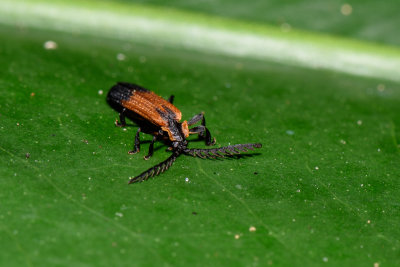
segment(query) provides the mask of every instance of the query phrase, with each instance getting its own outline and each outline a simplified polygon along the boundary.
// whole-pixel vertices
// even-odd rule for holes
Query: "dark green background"
[[[1,51],[0,102],[0,235],[0,265],[5,266],[43,266],[208,265],[257,266],[273,265],[334,266],[395,266],[399,264],[399,157],[400,93],[398,84],[379,79],[363,78],[334,72],[293,67],[275,63],[208,55],[104,38],[2,25],[0,29]],[[137,127],[127,127],[125,131],[112,125],[118,115],[105,103],[105,94],[116,81],[135,82],[153,90],[163,97],[175,94],[175,103],[186,119],[201,111],[205,111],[208,126],[220,145],[260,141],[264,146],[253,156],[222,160],[204,160],[183,156],[164,174],[141,184],[127,185],[127,180],[169,156],[160,142],[151,161],[142,160],[149,144],[143,144],[141,154],[128,156]],[[369,11],[350,22],[349,30],[343,25],[335,25],[327,15],[327,26],[314,22],[313,12],[321,6],[310,1],[298,2],[289,8],[271,2],[272,10],[252,4],[221,3],[217,5],[206,2],[191,5],[175,2],[177,6],[197,11],[274,24],[282,17],[285,21],[301,28],[341,34],[397,44],[398,38],[391,29],[399,25],[387,17],[388,33],[378,31],[371,35],[359,35],[360,24],[378,13],[392,11],[396,5],[385,1],[380,8],[366,3],[363,9]],[[43,42],[56,39],[58,46],[57,50],[44,50]],[[127,60],[117,61],[117,53],[124,53]],[[192,142],[191,147],[205,147],[202,142]],[[142,141],[151,140],[150,136],[142,135]],[[340,15],[336,4],[332,12]]]

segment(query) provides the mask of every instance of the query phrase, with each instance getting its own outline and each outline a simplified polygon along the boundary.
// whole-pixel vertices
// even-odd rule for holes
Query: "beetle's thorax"
[[[168,134],[170,141],[172,141],[172,147],[174,151],[181,151],[187,148],[187,142],[186,138],[188,135],[188,128],[186,120],[182,123],[181,123],[175,120],[170,120],[168,124],[169,124],[167,128],[165,130]]]
[[[172,119],[168,121],[168,126],[166,127],[161,127],[161,129],[167,133],[170,141],[175,142],[181,142],[185,140],[189,135],[189,131],[187,121],[185,121],[182,123]]]

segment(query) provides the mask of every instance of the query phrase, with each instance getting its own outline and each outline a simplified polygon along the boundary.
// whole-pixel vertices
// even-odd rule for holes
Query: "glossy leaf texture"
[[[158,266],[162,265],[193,266],[264,266],[268,265],[289,266],[395,266],[399,264],[399,213],[400,179],[399,175],[400,101],[399,79],[392,68],[373,74],[335,69],[325,64],[327,58],[321,58],[321,65],[301,64],[284,59],[223,53],[222,46],[229,50],[230,43],[218,44],[218,49],[201,49],[192,45],[180,45],[164,36],[154,35],[154,40],[119,37],[85,26],[72,29],[56,16],[50,26],[34,20],[41,17],[39,8],[30,10],[33,17],[27,19],[2,16],[0,27],[1,53],[0,100],[0,264],[4,266]],[[171,156],[162,142],[156,144],[154,155],[149,161],[143,160],[152,137],[142,134],[141,153],[129,156],[137,126],[131,125],[121,129],[113,125],[118,115],[105,101],[108,90],[117,81],[137,83],[166,98],[173,94],[185,120],[204,111],[207,124],[219,147],[245,143],[261,143],[262,147],[236,158],[206,159],[181,155],[167,172],[143,182],[128,185],[128,180]],[[397,48],[296,31],[289,37],[278,29],[243,23],[242,32],[272,34],[285,42],[306,40],[320,51],[330,51],[329,40],[337,41],[343,51],[359,50],[383,63],[388,56],[395,65],[400,54]],[[101,2],[100,8],[93,2],[84,2],[81,10],[94,5],[93,11],[118,15],[125,3]],[[220,26],[226,30],[227,21],[211,17],[210,22],[194,16],[199,27]],[[140,17],[166,16],[161,8],[145,7]],[[203,142],[191,137],[190,148],[206,148]],[[190,11],[180,10],[176,20],[192,17]],[[355,60],[352,69],[362,68],[365,63]],[[31,4],[17,1],[16,9]],[[372,69],[373,64],[366,62],[365,66]],[[75,1],[73,8],[81,7]]]

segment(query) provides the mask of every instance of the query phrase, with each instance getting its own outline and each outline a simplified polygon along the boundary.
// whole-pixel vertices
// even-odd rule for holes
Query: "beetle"
[[[184,154],[202,158],[222,158],[226,155],[230,156],[258,148],[262,147],[261,143],[240,144],[208,149],[188,148],[188,138],[190,134],[197,134],[200,139],[204,139],[205,145],[210,146],[215,144],[215,138],[211,138],[211,134],[206,125],[204,113],[200,113],[194,116],[188,121],[181,122],[182,116],[181,111],[173,105],[174,96],[172,94],[167,101],[153,92],[138,85],[125,82],[118,82],[109,91],[107,97],[107,101],[112,108],[119,112],[119,121],[115,120],[115,125],[119,127],[126,127],[126,118],[129,118],[139,126],[135,136],[134,146],[132,150],[127,153],[134,154],[140,152],[140,141],[139,137],[140,131],[153,136],[148,153],[143,159],[148,160],[153,154],[155,141],[159,140],[164,141],[169,145],[172,155],[164,161],[156,165],[130,180],[129,184],[143,181],[160,174],[170,168],[179,155]],[[201,121],[200,125],[190,128],[189,127]]]

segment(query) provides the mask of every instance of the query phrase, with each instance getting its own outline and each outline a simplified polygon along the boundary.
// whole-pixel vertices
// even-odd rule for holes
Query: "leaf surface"
[[[283,59],[225,52],[224,47],[229,51],[229,43],[218,44],[204,43],[201,48],[186,44],[184,36],[177,42],[154,32],[143,39],[118,35],[123,27],[117,27],[115,32],[100,29],[95,22],[76,13],[77,25],[68,25],[57,15],[43,22],[41,8],[56,8],[54,12],[68,4],[60,2],[17,1],[14,12],[2,17],[0,29],[1,48],[0,107],[0,181],[2,188],[0,195],[0,263],[7,266],[36,265],[80,266],[167,265],[307,265],[399,265],[399,159],[400,91],[395,69],[389,68],[373,74],[374,62],[354,60],[353,70],[365,67],[369,73],[341,70],[325,65],[327,58],[315,59],[322,67]],[[169,157],[165,144],[157,143],[153,159],[143,161],[151,136],[141,135],[142,152],[129,156],[137,127],[132,125],[123,129],[113,126],[118,114],[107,105],[104,95],[116,81],[135,82],[166,98],[173,93],[185,120],[204,110],[210,131],[217,140],[217,146],[260,142],[264,147],[237,159],[208,160],[181,155],[168,172],[140,184],[126,185],[130,178]],[[341,51],[351,52],[360,48],[363,54],[382,60],[389,57],[395,65],[400,55],[397,48],[301,32],[283,33],[277,28],[234,21],[243,28],[233,30],[226,19],[194,15],[192,22],[204,30],[215,25],[238,41],[244,32],[256,37],[273,35],[285,44],[305,40],[321,51],[332,52],[329,40],[339,41]],[[183,11],[165,15],[160,8],[103,2],[93,6],[93,17],[108,13],[117,19],[124,7],[142,11],[139,16],[149,19],[159,16],[160,20],[177,22],[191,17],[191,12]],[[70,10],[88,10],[94,2],[71,3]],[[33,17],[25,18],[17,16],[25,7]],[[205,144],[192,138],[191,147],[204,148]]]

